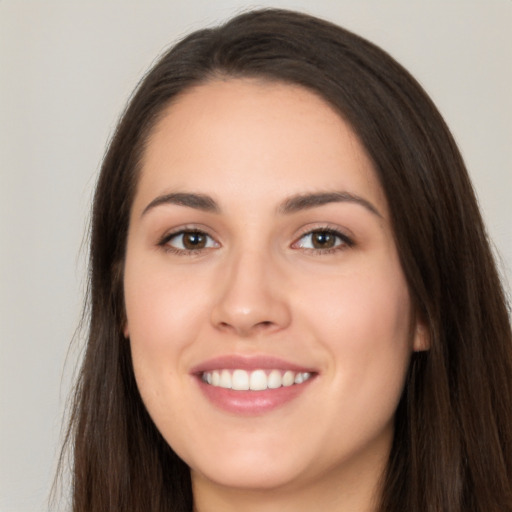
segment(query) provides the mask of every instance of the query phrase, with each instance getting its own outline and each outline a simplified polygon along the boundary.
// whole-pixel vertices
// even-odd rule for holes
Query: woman
[[[293,12],[266,10],[246,13],[220,27],[194,33],[175,46],[151,69],[128,105],[105,158],[95,195],[92,224],[89,340],[76,393],[68,440],[74,448],[73,511],[209,510],[512,511],[512,339],[506,303],[468,176],[452,137],[435,107],[413,78],[381,49],[332,24]]]

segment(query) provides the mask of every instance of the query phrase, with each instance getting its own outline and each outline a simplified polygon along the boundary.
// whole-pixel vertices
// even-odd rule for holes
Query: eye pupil
[[[312,234],[312,244],[314,248],[322,249],[334,247],[335,243],[335,236],[331,233],[324,231],[320,231]]]
[[[191,250],[204,248],[206,244],[206,238],[205,234],[198,232],[189,232],[183,234],[183,246],[187,249]]]

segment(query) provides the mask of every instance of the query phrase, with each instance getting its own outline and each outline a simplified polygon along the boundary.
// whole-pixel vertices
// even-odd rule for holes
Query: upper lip
[[[222,369],[234,370],[235,369],[242,369],[247,371],[251,371],[259,369],[266,370],[276,369],[288,371],[317,373],[314,369],[309,366],[288,361],[278,357],[267,355],[253,355],[249,356],[235,355],[222,355],[206,360],[191,368],[190,374],[201,374],[205,372]]]

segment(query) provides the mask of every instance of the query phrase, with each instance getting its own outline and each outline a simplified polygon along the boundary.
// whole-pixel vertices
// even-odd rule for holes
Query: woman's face
[[[390,448],[393,418],[403,387],[411,352],[423,348],[421,330],[416,327],[408,290],[394,242],[386,199],[365,151],[348,125],[323,100],[301,87],[253,80],[213,81],[190,90],[170,106],[150,137],[130,218],[124,281],[127,319],[125,333],[130,342],[136,379],[143,401],[161,434],[191,468],[193,484],[246,489],[299,488],[332,479],[349,478],[356,482],[381,475]]]

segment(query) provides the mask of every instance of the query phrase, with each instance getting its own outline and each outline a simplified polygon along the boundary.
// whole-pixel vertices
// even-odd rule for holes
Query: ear
[[[129,328],[128,323],[129,322],[125,321],[123,327],[123,334],[125,339],[129,339],[130,335],[129,334]]]
[[[424,351],[428,351],[430,348],[430,335],[429,330],[426,325],[424,321],[418,319],[416,323],[413,342],[413,349],[415,352]]]

